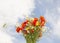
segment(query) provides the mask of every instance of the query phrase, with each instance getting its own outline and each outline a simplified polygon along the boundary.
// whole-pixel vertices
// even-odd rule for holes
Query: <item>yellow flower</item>
[[[36,26],[39,26],[40,24],[40,22],[38,20],[36,23]]]
[[[30,29],[30,27],[26,27],[26,30]]]

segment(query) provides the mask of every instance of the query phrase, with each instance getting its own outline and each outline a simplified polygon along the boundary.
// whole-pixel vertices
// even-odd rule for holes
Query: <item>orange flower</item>
[[[32,23],[35,27],[37,20],[38,22],[38,18],[34,18],[33,22]]]
[[[23,28],[17,27],[16,31],[19,33],[19,31],[23,30]]]
[[[42,16],[40,16],[41,24],[39,25],[44,26],[45,22],[45,18]]]
[[[28,20],[26,20],[26,21],[22,23],[22,28],[26,28],[25,27],[28,22]]]

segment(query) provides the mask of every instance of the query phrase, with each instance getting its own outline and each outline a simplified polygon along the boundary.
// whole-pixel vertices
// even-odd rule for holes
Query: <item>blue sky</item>
[[[11,1],[5,0],[6,1],[2,0],[3,1],[0,0],[0,43],[26,43],[26,41],[22,34],[20,32],[19,34],[15,31],[16,27],[17,24],[18,26],[20,22],[21,24],[22,20],[23,22],[26,14],[27,15],[30,17],[40,17],[42,14],[46,19],[47,24],[46,22],[47,29],[48,27],[47,33],[45,33],[41,39],[39,39],[37,43],[60,43],[60,0],[35,0],[31,1],[33,0],[27,0],[29,1],[25,0],[27,1],[21,0],[23,1],[19,0],[9,0]],[[3,26],[6,22],[6,25],[3,29]],[[35,14],[34,15],[34,16],[31,15]]]

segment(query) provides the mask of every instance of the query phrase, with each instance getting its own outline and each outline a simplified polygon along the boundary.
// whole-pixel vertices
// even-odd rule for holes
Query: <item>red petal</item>
[[[26,24],[22,24],[22,28],[25,28]]]
[[[41,26],[44,26],[45,22],[41,22]]]
[[[34,18],[34,21],[38,21],[38,18]]]
[[[35,27],[37,20],[38,22],[38,18],[34,18],[33,22],[32,23]]]
[[[26,20],[26,21],[22,23],[22,28],[26,28],[25,27],[28,22],[28,20]]]
[[[37,21],[33,21],[32,23],[35,27],[36,22]]]
[[[42,16],[40,16],[41,23],[43,20],[45,23],[45,18]]]
[[[22,30],[22,28],[18,27],[17,27],[16,31],[19,33],[20,30]]]

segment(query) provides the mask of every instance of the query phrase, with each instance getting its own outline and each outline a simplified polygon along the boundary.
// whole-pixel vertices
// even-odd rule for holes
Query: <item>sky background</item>
[[[42,14],[46,19],[46,23],[47,21],[46,26],[48,29],[46,33],[45,33],[41,39],[39,39],[37,43],[60,43],[60,0],[0,0],[0,43],[26,43],[26,41],[22,34],[20,32],[19,35],[16,31],[16,25],[17,25],[23,21],[24,21],[25,17],[25,16],[34,17],[40,17]],[[4,28],[3,25],[5,24],[6,24]]]

